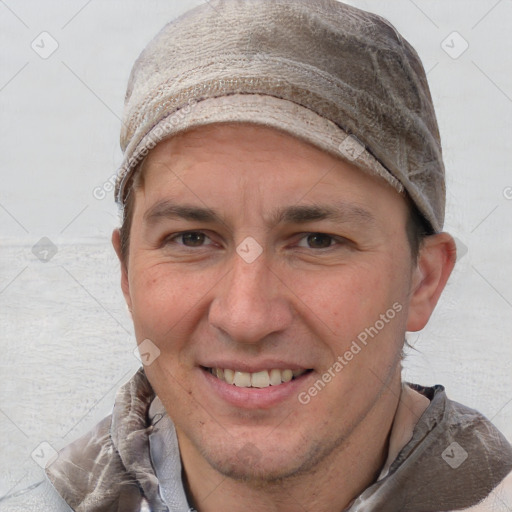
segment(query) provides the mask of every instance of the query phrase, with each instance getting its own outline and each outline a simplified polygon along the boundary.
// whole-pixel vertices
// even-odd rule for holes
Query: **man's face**
[[[401,352],[406,326],[413,270],[405,226],[408,213],[405,200],[385,182],[292,137],[272,129],[247,125],[213,125],[158,144],[145,161],[144,186],[136,191],[127,274],[123,288],[131,309],[138,343],[148,338],[160,349],[160,356],[144,370],[175,424],[183,457],[204,461],[226,476],[271,479],[304,472],[363,430],[371,418],[382,417],[389,427],[398,397]],[[230,380],[233,371],[236,386],[212,374],[218,368]],[[287,383],[289,373],[291,369],[297,376]]]

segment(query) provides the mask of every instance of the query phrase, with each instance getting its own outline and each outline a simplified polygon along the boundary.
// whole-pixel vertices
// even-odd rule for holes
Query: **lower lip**
[[[229,384],[212,375],[209,371],[201,368],[200,371],[206,382],[207,389],[213,390],[214,393],[224,401],[239,408],[248,409],[268,409],[277,405],[281,404],[292,397],[296,399],[301,389],[304,389],[306,380],[312,378],[313,372],[308,372],[286,383],[283,383],[277,386],[269,386],[265,388],[244,388]]]

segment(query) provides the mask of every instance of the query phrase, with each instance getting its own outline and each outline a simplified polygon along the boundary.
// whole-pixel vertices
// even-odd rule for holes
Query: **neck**
[[[222,475],[209,465],[190,443],[187,437],[178,432],[178,436],[186,480],[186,486],[191,503],[198,512],[217,512],[221,510],[279,510],[279,512],[295,512],[299,510],[314,510],[318,512],[342,511],[349,507],[353,500],[375,481],[384,465],[388,454],[390,433],[400,396],[400,376],[398,375],[380,397],[366,416],[348,436],[340,441],[337,447],[306,472],[273,482],[249,481],[238,481]]]

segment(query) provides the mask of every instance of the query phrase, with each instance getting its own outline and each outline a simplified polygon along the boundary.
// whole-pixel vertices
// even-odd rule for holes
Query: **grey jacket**
[[[408,384],[429,398],[431,403],[416,425],[412,438],[401,450],[385,476],[369,487],[354,501],[348,512],[436,512],[462,510],[507,512],[512,510],[512,448],[505,438],[487,419],[477,412],[448,399],[442,386],[427,388]],[[44,483],[26,496],[19,496],[4,505],[0,502],[0,511],[52,511],[102,512],[106,511],[139,512],[159,511],[188,512],[187,500],[178,501],[170,507],[163,500],[151,455],[149,437],[155,429],[155,419],[150,419],[149,409],[155,395],[142,369],[118,392],[113,413],[98,424],[96,428],[61,451],[58,458],[47,470],[48,479],[54,484]],[[181,470],[177,454],[176,471]],[[40,500],[37,508],[34,500]]]

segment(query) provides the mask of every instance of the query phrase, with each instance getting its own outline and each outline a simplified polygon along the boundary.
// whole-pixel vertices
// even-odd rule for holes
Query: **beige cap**
[[[124,204],[133,172],[157,143],[179,132],[202,125],[221,122],[251,122],[280,129],[354,164],[366,172],[379,175],[399,192],[406,191],[435,232],[440,232],[444,223],[445,193],[444,168],[438,127],[425,72],[418,55],[389,22],[380,17],[333,0],[211,0],[166,25],[147,46],[134,64],[127,89],[121,141],[124,157],[116,185],[116,202]]]

